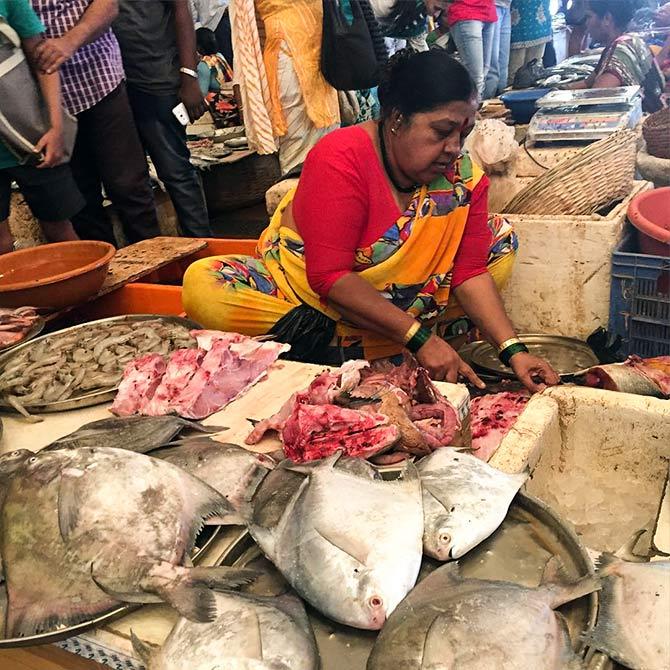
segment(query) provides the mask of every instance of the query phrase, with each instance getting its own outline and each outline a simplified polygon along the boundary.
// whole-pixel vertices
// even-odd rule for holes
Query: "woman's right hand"
[[[476,374],[469,365],[464,362],[453,348],[442,339],[433,334],[421,348],[415,356],[422,366],[427,369],[432,379],[442,381],[457,383],[459,375],[470,381],[479,388],[485,388],[485,384]]]

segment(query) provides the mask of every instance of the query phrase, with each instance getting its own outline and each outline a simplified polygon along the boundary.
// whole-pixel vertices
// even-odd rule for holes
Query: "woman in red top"
[[[494,37],[494,25],[497,21],[497,15],[494,0],[455,0],[449,5],[447,16],[448,26],[459,53],[461,60],[469,72],[475,83],[479,97],[483,95],[486,77],[490,68]]]
[[[559,381],[549,364],[529,354],[516,338],[495,285],[509,277],[517,243],[509,223],[487,216],[487,181],[481,169],[461,153],[463,139],[473,126],[476,107],[475,87],[465,68],[441,50],[395,56],[380,90],[382,120],[331,132],[316,145],[306,160],[297,190],[288,194],[260,239],[256,256],[226,256],[202,259],[189,267],[184,279],[183,300],[188,315],[206,327],[258,335],[270,333],[291,344],[297,359],[337,365],[348,358],[378,359],[410,350],[435,378],[455,382],[460,374],[479,386],[484,385],[440,335],[445,324],[465,312],[501,351],[501,357],[531,390]]]

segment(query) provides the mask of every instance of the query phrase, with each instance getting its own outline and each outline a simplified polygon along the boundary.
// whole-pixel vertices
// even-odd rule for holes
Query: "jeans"
[[[160,180],[164,183],[175,209],[183,234],[192,237],[212,237],[207,209],[199,172],[190,162],[190,153],[186,143],[186,130],[173,115],[172,110],[179,102],[177,94],[165,95],[151,94],[140,90],[129,84],[128,89],[129,98],[141,140],[155,167]]]
[[[483,96],[486,77],[490,66],[495,24],[472,20],[459,21],[451,27],[450,31],[459,53],[462,62],[474,80],[479,96]]]
[[[509,7],[496,6],[498,20],[494,27],[494,33],[490,66],[486,79],[484,97],[488,99],[496,96],[503,92],[507,85],[510,53],[511,27],[511,13]]]
[[[146,159],[129,104],[124,82],[92,107],[77,115],[78,123],[77,137],[71,161],[72,174],[86,202],[85,207],[71,219],[74,227],[80,238],[106,241],[116,245],[113,229],[103,206],[101,183],[120,217],[125,237],[131,243],[160,235],[153,194]]]

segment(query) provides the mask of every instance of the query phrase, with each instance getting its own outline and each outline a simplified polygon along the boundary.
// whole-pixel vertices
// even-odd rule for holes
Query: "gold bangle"
[[[416,320],[410,327],[406,333],[404,337],[404,344],[406,345],[416,334],[422,325]]]
[[[522,343],[520,339],[518,337],[514,337],[507,340],[500,344],[498,348],[498,352],[499,354],[503,351],[508,347],[514,344],[518,344]]]

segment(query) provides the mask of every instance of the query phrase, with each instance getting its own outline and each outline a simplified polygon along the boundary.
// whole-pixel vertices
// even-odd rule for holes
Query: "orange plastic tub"
[[[648,255],[670,257],[670,187],[664,187],[642,193],[633,198],[628,208],[628,218],[638,231],[638,240],[641,253]]]

